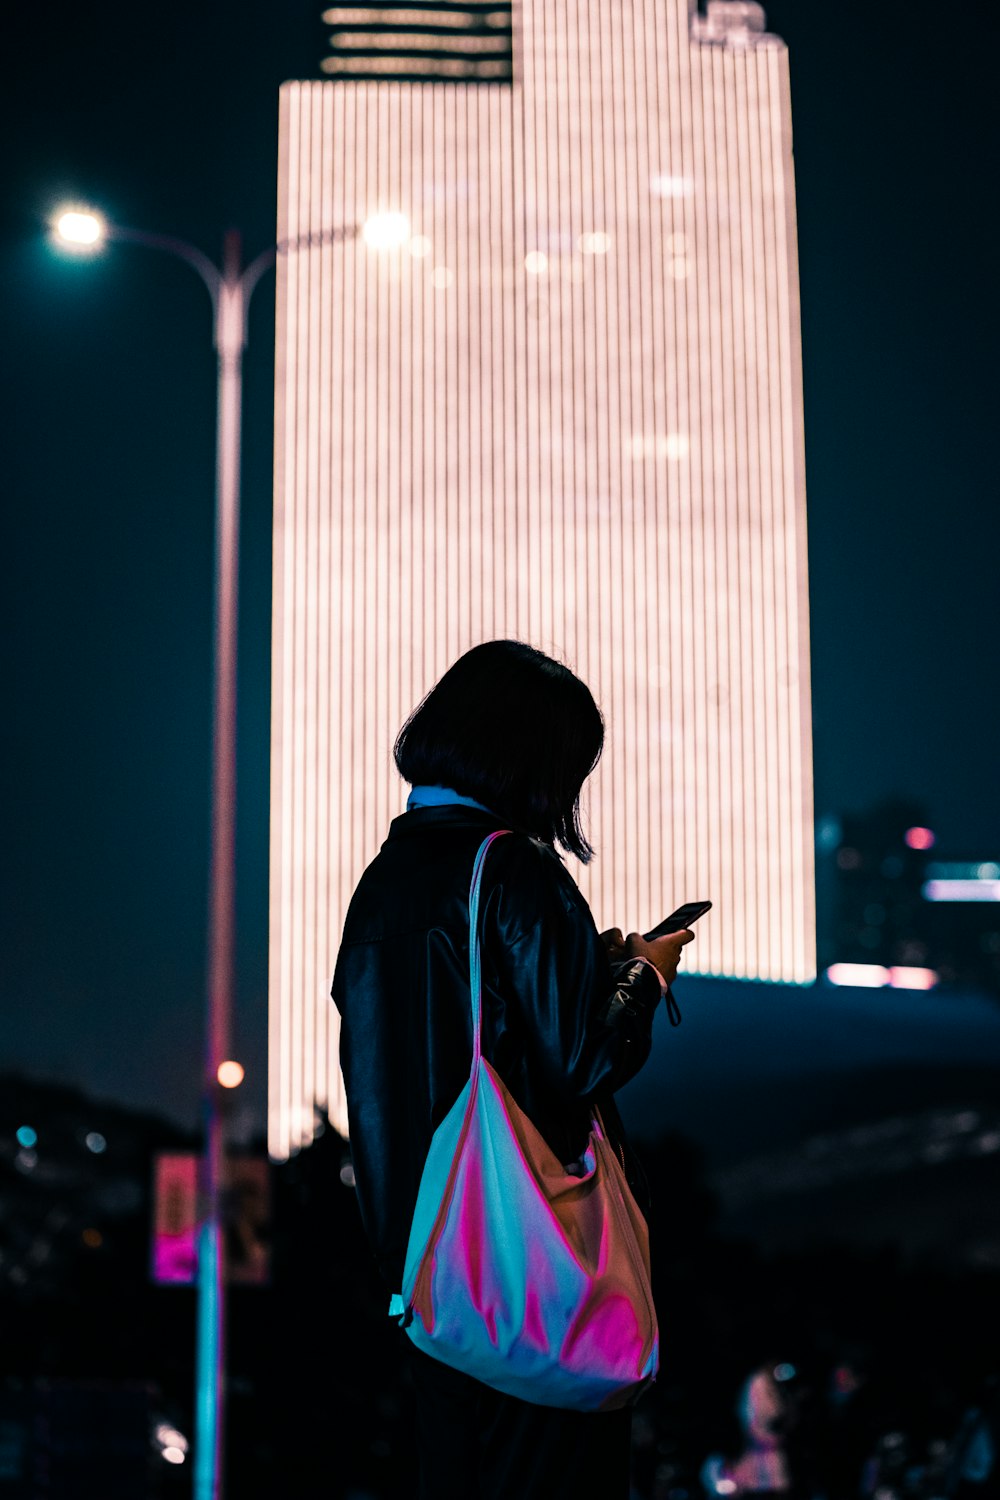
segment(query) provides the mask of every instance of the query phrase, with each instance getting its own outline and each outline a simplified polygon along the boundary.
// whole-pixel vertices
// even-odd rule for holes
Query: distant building
[[[901,802],[887,802],[863,814],[845,813],[840,820],[838,844],[830,851],[835,875],[835,899],[830,962],[891,965],[926,965],[931,958],[922,889],[931,845],[914,847],[906,841],[907,830],[926,827],[928,819],[922,806]]]
[[[930,947],[944,982],[971,985],[1000,995],[1000,859],[971,861],[929,861],[923,890]]]
[[[697,972],[803,983],[815,976],[809,654],[797,249],[787,49],[748,0],[709,0],[704,16],[683,0],[519,0],[513,5],[340,5],[329,9],[331,81],[287,84],[281,91],[272,709],[270,1149],[279,1159],[311,1140],[317,1108],[346,1130],[330,981],[347,898],[404,802],[389,750],[403,719],[457,655],[483,639],[513,635],[560,656],[591,685],[609,720],[609,741],[588,797],[596,863],[573,868],[601,926],[650,927],[684,900],[713,899],[689,961]]]
[[[943,861],[935,855],[937,841],[925,807],[904,801],[887,801],[867,811],[820,822],[817,883],[822,895],[819,950],[822,969],[844,970],[849,979],[865,966],[883,969],[887,974],[903,968],[933,976],[932,984],[956,984],[1000,993],[1000,863]],[[908,987],[924,987],[915,981]]]

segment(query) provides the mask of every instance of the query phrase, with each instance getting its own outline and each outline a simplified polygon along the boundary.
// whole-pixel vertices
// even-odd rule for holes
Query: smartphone
[[[713,906],[710,900],[684,904],[643,936],[645,941],[651,941],[659,937],[688,928]]]

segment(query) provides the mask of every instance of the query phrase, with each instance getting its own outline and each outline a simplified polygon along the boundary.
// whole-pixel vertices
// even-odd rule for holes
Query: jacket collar
[[[451,805],[456,804],[476,808],[482,811],[492,811],[476,799],[460,794],[451,788],[437,785],[431,786],[413,786],[407,801],[407,812],[421,807]]]
[[[434,806],[418,807],[397,816],[390,824],[388,839],[392,840],[410,835],[422,835],[431,830],[462,827],[480,828],[485,831],[506,826],[502,819],[487,810],[462,804],[446,804]]]

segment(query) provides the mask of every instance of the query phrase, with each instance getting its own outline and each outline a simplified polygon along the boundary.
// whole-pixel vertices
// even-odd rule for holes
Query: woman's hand
[[[623,960],[628,956],[625,952],[625,939],[620,929],[616,928],[601,933],[600,937],[606,948],[610,962],[617,962]]]
[[[677,974],[683,947],[694,939],[694,933],[686,929],[666,935],[648,942],[638,933],[630,933],[626,939],[618,928],[601,933],[601,937],[608,951],[609,959],[614,962],[640,957],[645,958],[655,966],[668,986],[673,982]]]

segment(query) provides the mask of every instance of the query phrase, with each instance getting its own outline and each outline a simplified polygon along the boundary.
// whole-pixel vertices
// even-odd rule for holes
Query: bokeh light
[[[833,985],[863,988],[871,988],[882,987],[889,984],[889,970],[884,966],[877,964],[849,963],[835,963],[826,969],[826,979]]]
[[[245,1076],[245,1070],[239,1062],[234,1060],[226,1060],[219,1064],[217,1072],[218,1081],[222,1087],[229,1089],[237,1088],[243,1081]]]
[[[611,236],[603,231],[593,231],[579,236],[578,247],[582,253],[592,255],[600,255],[607,254],[611,247]]]
[[[23,1125],[16,1130],[16,1139],[19,1145],[28,1151],[36,1146],[38,1138],[37,1133],[34,1128],[28,1125]]]
[[[935,834],[929,828],[917,826],[908,829],[904,836],[905,842],[909,848],[919,851],[929,850],[935,843]]]
[[[380,251],[400,249],[411,237],[411,225],[406,215],[397,211],[381,211],[369,216],[364,222],[362,233],[365,244],[371,249]]]
[[[670,198],[685,198],[694,196],[695,185],[693,179],[687,177],[674,175],[658,175],[650,179],[650,191],[656,196]]]
[[[938,972],[930,968],[915,966],[894,966],[889,969],[889,984],[896,988],[919,990],[928,990],[935,987],[939,981]]]
[[[172,1448],[180,1451],[182,1455],[187,1453],[189,1446],[188,1439],[175,1427],[167,1423],[160,1423],[156,1428],[155,1433],[156,1439],[162,1448]],[[174,1462],[177,1460],[168,1460]]]

